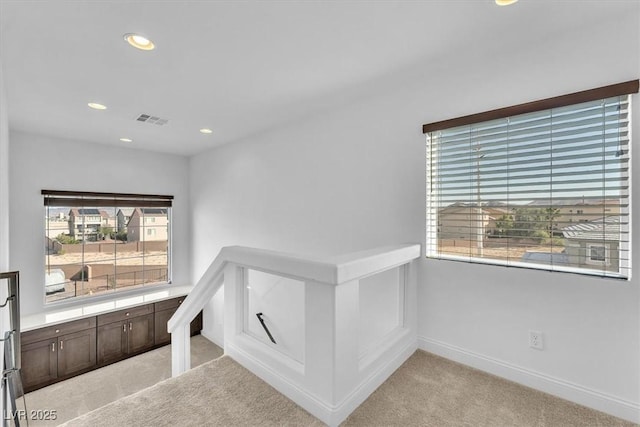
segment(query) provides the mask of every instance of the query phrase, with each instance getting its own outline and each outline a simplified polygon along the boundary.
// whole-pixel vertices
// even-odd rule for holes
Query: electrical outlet
[[[529,331],[529,347],[540,350],[543,350],[544,346],[543,341],[543,336],[542,332],[538,331]]]

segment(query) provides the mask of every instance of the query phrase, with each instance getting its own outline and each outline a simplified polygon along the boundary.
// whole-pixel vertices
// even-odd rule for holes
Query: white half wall
[[[617,21],[561,34],[541,35],[539,42],[516,51],[467,51],[409,69],[380,83],[370,95],[354,103],[231,145],[224,146],[191,158],[191,196],[193,239],[193,278],[198,278],[223,246],[234,244],[300,253],[337,254],[392,244],[425,240],[425,157],[422,124],[640,78],[640,12],[635,16],[620,17]],[[640,272],[629,282],[567,274],[422,259],[420,265],[418,302],[420,335],[423,347],[469,363],[490,371],[490,366],[501,366],[495,373],[638,422],[640,398]],[[528,348],[528,330],[543,331],[546,347],[542,352]],[[640,175],[633,175],[633,222],[640,221],[637,206]],[[634,95],[633,128],[640,134],[640,96]],[[640,245],[639,227],[633,227],[633,246]],[[537,374],[537,382],[523,380],[522,373]],[[633,168],[638,169],[640,158],[635,152]],[[637,249],[632,260],[640,266]]]
[[[10,244],[12,268],[20,270],[21,278],[21,314],[25,315],[48,310],[44,303],[44,256],[43,241],[45,229],[43,197],[40,193],[42,189],[59,190],[161,194],[174,195],[172,214],[172,256],[173,284],[178,285],[190,285],[189,259],[190,245],[188,174],[188,161],[186,157],[104,145],[92,144],[18,132],[11,132],[10,160],[10,219],[11,235]]]

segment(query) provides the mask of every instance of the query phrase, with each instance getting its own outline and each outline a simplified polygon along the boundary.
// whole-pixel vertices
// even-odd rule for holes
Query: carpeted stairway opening
[[[128,396],[68,422],[63,426],[92,426],[96,427],[127,426],[204,426],[209,425],[232,426],[248,425],[257,426],[323,426],[321,422],[227,356],[223,356],[195,368],[178,377],[165,380],[149,388]]]

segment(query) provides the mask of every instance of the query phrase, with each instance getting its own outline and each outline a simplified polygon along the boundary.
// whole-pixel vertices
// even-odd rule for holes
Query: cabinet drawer
[[[180,297],[162,301],[155,303],[155,311],[160,311],[168,309],[176,308],[183,302],[186,297],[187,296],[182,296],[184,297]]]
[[[146,304],[148,305],[133,307],[127,309],[105,314],[97,316],[97,322],[98,326],[121,321],[129,319],[135,317],[144,315],[149,314],[154,312],[154,308],[153,304]]]
[[[23,344],[25,344],[48,339],[63,335],[97,327],[96,326],[96,317],[89,317],[87,318],[61,324],[38,329],[21,333],[21,339]]]

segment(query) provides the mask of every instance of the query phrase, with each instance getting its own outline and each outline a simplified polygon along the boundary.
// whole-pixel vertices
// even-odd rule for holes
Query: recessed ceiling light
[[[213,131],[210,129],[206,128],[202,128],[201,130],[200,128],[200,132],[204,134],[211,134]]]
[[[495,3],[500,6],[507,6],[512,4],[518,1],[519,0],[495,0]]]
[[[133,33],[128,33],[124,35],[124,39],[132,46],[138,49],[145,50],[152,50],[156,47],[153,42],[147,38],[141,35]]]
[[[119,139],[119,140],[123,142],[133,142],[133,140],[129,138],[124,137]]]
[[[98,110],[106,110],[107,108],[106,106],[98,103],[91,102],[87,104],[90,108]]]

